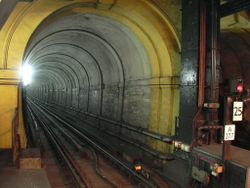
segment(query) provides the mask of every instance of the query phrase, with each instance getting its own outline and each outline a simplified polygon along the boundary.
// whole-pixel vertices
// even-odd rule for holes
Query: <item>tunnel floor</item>
[[[33,187],[40,188],[51,188],[46,172],[43,168],[41,169],[19,169],[15,167],[17,166],[13,166],[12,160],[12,151],[10,150],[1,150],[0,153],[0,177],[1,187],[4,188],[35,188]]]

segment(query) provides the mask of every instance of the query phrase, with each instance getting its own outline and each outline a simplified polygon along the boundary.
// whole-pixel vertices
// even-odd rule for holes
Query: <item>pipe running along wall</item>
[[[72,3],[52,11],[48,16],[44,17],[28,39],[22,62],[32,64],[34,71],[33,83],[26,87],[27,95],[38,99],[42,102],[67,109],[71,109],[95,116],[131,126],[143,128],[154,133],[169,136],[174,135],[175,125],[175,120],[178,115],[179,97],[179,87],[178,89],[180,63],[178,31],[173,23],[178,18],[172,17],[173,21],[152,1],[137,0],[139,1],[116,0],[118,1],[102,1],[98,3],[84,2]],[[169,145],[146,136],[123,128],[119,131],[123,136],[127,136],[160,151],[166,152],[170,151]],[[92,118],[89,123],[96,124],[100,123],[110,133],[118,134],[117,129],[102,121]],[[180,3],[175,3],[176,12],[179,13],[178,7]],[[40,0],[35,3],[45,6]],[[40,7],[36,6],[38,12],[42,11]]]

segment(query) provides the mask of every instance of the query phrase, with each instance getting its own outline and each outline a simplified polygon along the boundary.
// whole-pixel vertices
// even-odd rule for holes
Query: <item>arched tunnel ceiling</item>
[[[116,87],[119,91],[112,91],[112,89],[107,89],[106,95],[124,95],[127,83],[138,80],[144,80],[145,84],[149,82],[146,80],[151,78],[151,68],[147,53],[143,45],[133,33],[126,27],[111,19],[91,14],[75,14],[63,17],[51,23],[44,29],[39,32],[30,42],[25,58],[25,62],[32,64],[35,71],[34,82],[38,84],[31,86],[44,87],[48,90],[60,90],[68,95],[68,91],[75,89],[79,90],[86,89],[88,93],[88,99],[91,95],[93,101],[92,108],[92,113],[102,113],[102,107],[98,109],[101,102],[95,102],[103,99],[104,90],[99,88],[109,88]],[[148,106],[145,111],[145,119],[149,116],[150,103],[141,102]],[[107,103],[112,103],[112,100],[120,100],[109,97]],[[150,90],[148,89],[146,98],[150,98]],[[59,82],[53,84],[55,76]]]
[[[95,15],[85,14],[86,15],[77,14],[62,18],[56,22],[49,25],[47,29],[42,32],[32,40],[27,50],[28,52],[25,61],[35,65],[40,64],[45,61],[60,61],[62,64],[64,60],[72,63],[81,62],[81,65],[71,66],[76,69],[77,73],[79,66],[83,66],[87,72],[91,72],[89,80],[94,86],[98,81],[99,84],[108,83],[123,83],[123,79],[130,80],[148,78],[150,78],[151,72],[146,52],[143,46],[133,34],[126,28],[113,20]]]

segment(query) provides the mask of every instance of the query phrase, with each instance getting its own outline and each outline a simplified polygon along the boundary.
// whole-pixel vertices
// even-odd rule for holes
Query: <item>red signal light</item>
[[[230,93],[233,95],[242,95],[244,92],[244,88],[243,79],[239,78],[237,79],[231,79],[229,83],[230,85]]]
[[[242,93],[244,90],[243,84],[238,84],[236,89],[237,89],[238,94],[239,93]]]

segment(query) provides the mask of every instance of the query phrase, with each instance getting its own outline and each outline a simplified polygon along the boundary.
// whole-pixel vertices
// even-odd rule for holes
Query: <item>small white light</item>
[[[31,65],[26,63],[27,64],[23,64],[23,66],[22,66],[20,71],[21,73],[22,82],[24,86],[25,86],[29,85],[32,81],[33,71],[33,69]]]

